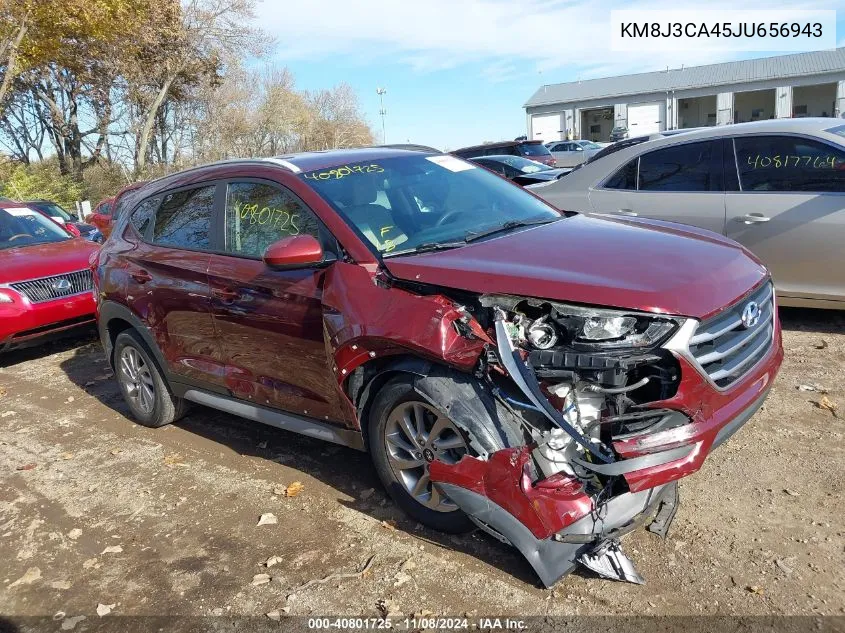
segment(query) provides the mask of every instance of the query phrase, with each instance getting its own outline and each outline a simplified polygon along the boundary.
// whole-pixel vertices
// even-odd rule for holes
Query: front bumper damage
[[[665,538],[678,507],[677,480],[698,470],[709,453],[748,421],[763,404],[783,356],[776,318],[771,350],[728,390],[714,389],[686,356],[673,353],[680,371],[676,392],[670,397],[639,406],[633,415],[649,415],[657,421],[611,437],[590,435],[567,418],[559,403],[553,400],[522,352],[514,344],[500,317],[495,324],[497,359],[520,392],[516,396],[497,393],[504,400],[547,420],[555,430],[569,435],[570,459],[554,473],[537,458],[540,440],[479,457],[465,456],[455,464],[433,462],[430,466],[430,479],[484,531],[521,551],[547,588],[580,565],[605,578],[636,583],[645,582],[620,547],[620,538],[641,526]]]
[[[499,540],[517,548],[529,562],[545,586],[550,587],[580,564],[606,578],[643,584],[643,580],[618,546],[618,539],[643,525],[662,535],[667,533],[677,507],[677,482],[634,493],[626,493],[598,503],[569,478],[551,478],[533,485],[527,468],[530,457],[530,448],[500,450],[487,460],[466,457],[453,467],[437,461],[431,464],[430,475],[433,482],[473,519],[479,527]]]

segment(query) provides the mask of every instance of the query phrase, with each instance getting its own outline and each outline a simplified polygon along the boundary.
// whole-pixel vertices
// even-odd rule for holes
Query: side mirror
[[[323,263],[324,259],[324,252],[318,240],[310,235],[303,234],[287,237],[277,241],[268,246],[263,256],[263,260],[268,267],[276,269],[311,266]]]
[[[576,146],[576,151],[584,151],[583,147],[579,146]]]

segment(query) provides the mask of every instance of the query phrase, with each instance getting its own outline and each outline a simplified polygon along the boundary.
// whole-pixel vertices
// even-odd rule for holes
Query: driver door
[[[311,210],[289,190],[275,183],[244,179],[227,183],[222,218],[223,252],[212,254],[208,269],[212,313],[225,365],[225,383],[235,396],[253,403],[323,420],[343,420],[343,415],[324,340],[322,297],[325,268],[309,267],[274,271],[264,264],[262,256],[267,247],[282,238],[306,233],[315,236],[330,250],[332,240]]]

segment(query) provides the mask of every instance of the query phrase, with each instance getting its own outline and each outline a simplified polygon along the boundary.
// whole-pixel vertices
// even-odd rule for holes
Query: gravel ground
[[[528,564],[515,552],[481,533],[447,537],[407,520],[384,495],[366,455],[241,420],[199,407],[177,425],[153,431],[132,423],[94,335],[0,356],[0,613],[8,617],[55,616],[56,631],[99,621],[97,610],[115,615],[294,615],[465,614],[530,615],[845,615],[845,474],[845,386],[845,315],[826,311],[782,310],[786,361],[764,409],[681,486],[681,506],[667,541],[641,531],[626,538],[624,547],[648,582],[643,586],[608,582],[581,572],[568,576],[552,590],[541,589]],[[840,407],[839,417],[817,404],[824,398]],[[824,387],[828,394],[798,390],[799,384]],[[297,495],[284,496],[295,481],[302,485]],[[266,512],[277,522],[257,525]]]

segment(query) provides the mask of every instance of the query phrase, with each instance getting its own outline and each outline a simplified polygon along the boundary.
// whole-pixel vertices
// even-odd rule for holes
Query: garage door
[[[546,142],[562,139],[561,129],[561,118],[559,114],[545,115],[532,117],[532,139]]]
[[[644,104],[628,105],[628,125],[630,137],[640,136],[660,132],[664,127],[661,115],[662,109],[660,103],[642,103]]]

